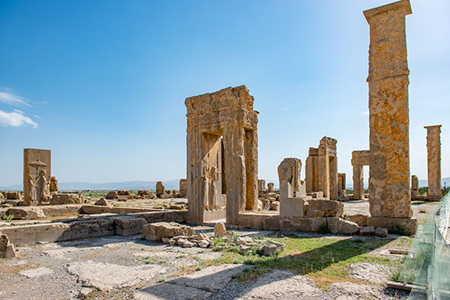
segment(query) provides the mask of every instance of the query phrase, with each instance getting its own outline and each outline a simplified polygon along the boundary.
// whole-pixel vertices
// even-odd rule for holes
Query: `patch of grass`
[[[155,264],[157,263],[157,259],[153,257],[147,256],[144,260],[145,263],[148,264]]]
[[[158,281],[158,283],[162,283],[166,281],[165,277],[161,277]]]
[[[419,213],[426,213],[428,212],[424,210],[420,210]]]
[[[2,216],[2,219],[8,221],[6,222],[11,222],[13,220],[14,216],[15,215],[11,215],[5,214]]]

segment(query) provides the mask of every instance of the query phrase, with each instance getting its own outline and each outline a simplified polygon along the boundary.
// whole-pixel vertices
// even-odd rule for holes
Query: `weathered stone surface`
[[[415,175],[411,175],[411,200],[417,200],[419,197],[419,181],[417,176]]]
[[[257,112],[253,110],[254,99],[249,93],[245,85],[233,88],[227,88],[214,93],[209,93],[193,97],[187,98],[185,102],[187,109],[187,173],[189,208],[190,221],[202,222],[213,218],[214,211],[222,210],[222,195],[226,194],[227,201],[226,208],[226,222],[233,225],[239,225],[239,213],[245,210],[256,210],[257,202]]]
[[[187,180],[185,179],[180,179],[179,187],[180,189],[180,197],[182,198],[186,198],[187,196]]]
[[[327,218],[311,218],[289,217],[284,217],[280,219],[280,229],[283,231],[294,231],[313,232],[317,232],[321,226],[327,226]]]
[[[381,227],[377,227],[375,231],[375,235],[381,237],[387,237],[388,233],[388,230],[385,228]]]
[[[160,241],[163,237],[167,238],[171,238],[176,236],[187,235],[191,235],[189,236],[195,235],[195,230],[188,226],[184,226],[174,222],[169,223],[165,222],[157,222],[159,223],[147,224],[142,227],[142,231],[143,235],[147,240]]]
[[[24,149],[24,175],[23,179],[24,195],[24,199],[27,206],[31,205],[37,202],[46,202],[49,200],[50,192],[51,170],[51,150],[35,149]]]
[[[360,235],[363,236],[371,236],[375,234],[375,230],[373,226],[365,226],[360,228]]]
[[[147,223],[145,219],[141,218],[137,218],[129,216],[121,216],[117,217],[114,217],[110,219],[114,222],[115,230],[116,234],[124,236],[132,235],[142,233],[143,229],[141,228]]]
[[[4,192],[0,192],[0,200],[1,200],[5,199],[5,197],[3,193]]]
[[[338,195],[339,199],[344,199],[346,195],[346,174],[344,173],[338,173]]]
[[[270,210],[277,211],[280,209],[280,202],[278,201],[274,201],[270,203]]]
[[[285,158],[278,167],[278,173],[280,185],[280,196],[281,198],[281,190],[282,182],[288,182],[292,190],[292,194],[288,194],[287,197],[294,197],[307,195],[300,177],[301,175],[301,170],[302,164],[300,159],[296,158]]]
[[[345,217],[345,220],[347,220],[355,223],[359,225],[360,226],[367,226],[367,220],[368,216],[367,215],[357,214],[355,215],[350,215]]]
[[[214,235],[217,237],[222,237],[226,235],[227,231],[224,223],[223,222],[219,222],[215,224],[214,231]]]
[[[152,190],[139,190],[138,193],[138,195],[144,198],[150,199],[154,199],[157,198],[155,194]]]
[[[9,200],[21,200],[21,196],[20,192],[16,191],[12,192],[3,192],[5,198]]]
[[[162,182],[160,181],[158,181],[156,185],[156,196],[159,198],[164,198],[164,197],[166,193],[165,188]]]
[[[250,237],[239,237],[235,240],[235,244],[237,245],[241,245],[248,244],[253,242],[253,239]]]
[[[58,192],[59,188],[58,187],[58,181],[55,176],[51,176],[50,183],[50,191],[51,193],[56,192]]]
[[[270,256],[274,254],[277,249],[276,245],[270,244],[268,245],[264,245],[262,248],[264,256]]]
[[[119,190],[117,193],[118,196],[131,196],[131,192],[127,190]]]
[[[428,173],[428,199],[434,201],[442,199],[441,182],[441,144],[440,140],[441,126],[443,125],[436,125],[434,126],[424,126],[427,130],[427,151]]]
[[[364,194],[363,171],[363,166],[370,164],[370,150],[362,150],[360,151],[352,151],[352,158],[351,163],[353,167],[353,199],[358,200],[364,199]]]
[[[259,179],[258,182],[258,197],[262,197],[267,191],[266,188],[266,184],[265,180],[261,179]]]
[[[39,208],[41,209],[43,213],[46,217],[55,216],[59,216],[67,214],[73,214],[80,211],[81,208],[80,205],[72,204],[70,205],[53,205],[55,206],[50,205],[40,206]]]
[[[289,198],[281,198],[280,196],[280,216],[283,217],[303,217],[305,213],[304,214],[305,206],[305,202],[304,198],[295,198],[297,197]]]
[[[327,137],[323,137],[320,142],[318,148],[309,148],[309,155],[306,161],[306,165],[305,169],[306,173],[306,192],[310,193],[311,192],[322,191],[325,198],[329,199],[336,200],[338,196],[338,186],[337,163],[337,150],[336,146],[337,140]]]
[[[267,185],[267,192],[270,193],[274,193],[274,184],[273,182],[269,182]]]
[[[16,257],[14,246],[11,244],[10,243],[7,235],[3,234],[0,231],[0,258],[12,258]]]
[[[95,202],[95,205],[104,206],[108,206],[109,204],[105,198],[101,198]]]
[[[210,243],[209,241],[205,240],[201,240],[199,241],[198,242],[198,246],[202,248],[205,248],[209,247]]]
[[[50,201],[50,205],[73,204],[80,204],[84,202],[83,196],[80,194],[53,194],[51,199]]]
[[[359,225],[353,222],[341,219],[342,218],[334,217],[331,217],[327,218],[327,223],[329,227],[332,234],[338,234],[336,233],[347,235],[353,235],[358,233],[360,229]]]
[[[365,11],[364,14],[370,26],[369,67],[369,75],[367,79],[369,86],[370,162],[370,173],[369,192],[370,214],[374,217],[410,218],[412,214],[410,203],[409,127],[409,102],[408,98],[409,72],[407,62],[405,27],[405,16],[411,14],[410,1],[399,1],[397,2]]]
[[[408,235],[414,235],[417,229],[417,219],[411,218],[386,218],[368,217],[367,221],[367,225],[375,228],[379,227],[383,227],[387,229],[389,231],[391,231],[394,226],[400,226],[404,228]]]
[[[320,217],[342,217],[343,211],[343,204],[339,202],[334,200],[329,200],[313,199],[309,200],[305,210],[305,217],[309,218]]]
[[[114,199],[118,198],[118,196],[117,192],[113,191],[111,191],[109,192],[105,195],[106,200],[107,199]]]
[[[13,215],[15,220],[29,220],[41,218],[42,218],[46,217],[40,208],[32,207],[15,207],[13,208],[9,208],[6,212],[7,215]]]

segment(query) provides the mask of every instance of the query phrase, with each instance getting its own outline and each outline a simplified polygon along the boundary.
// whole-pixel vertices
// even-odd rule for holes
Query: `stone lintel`
[[[412,10],[411,8],[410,1],[408,0],[401,0],[403,1],[399,1],[382,6],[367,10],[363,12],[366,19],[369,24],[370,24],[370,18],[377,14],[385,12],[391,10],[399,9],[404,7],[406,10],[406,15],[412,14]]]
[[[428,126],[424,126],[425,129],[439,128],[443,126],[441,125],[432,125]]]
[[[368,217],[367,220],[367,226],[373,226],[374,228],[381,227],[388,229],[390,232],[395,225],[399,225],[406,229],[408,235],[414,235],[417,229],[417,219],[415,218],[393,218],[373,217]]]

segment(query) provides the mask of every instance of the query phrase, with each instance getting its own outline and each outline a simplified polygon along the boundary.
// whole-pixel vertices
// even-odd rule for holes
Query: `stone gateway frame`
[[[234,225],[239,225],[239,213],[248,210],[255,210],[257,205],[258,188],[257,165],[257,112],[253,110],[254,99],[245,86],[226,88],[214,93],[210,93],[188,98],[184,101],[187,108],[187,180],[189,208],[189,220],[202,223],[209,220],[220,219],[226,217],[227,224]]]

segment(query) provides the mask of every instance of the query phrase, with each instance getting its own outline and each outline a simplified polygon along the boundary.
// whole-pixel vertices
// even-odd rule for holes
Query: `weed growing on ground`
[[[391,228],[390,233],[400,235],[404,235],[405,237],[408,233],[407,229],[403,226],[400,224],[396,224]]]

